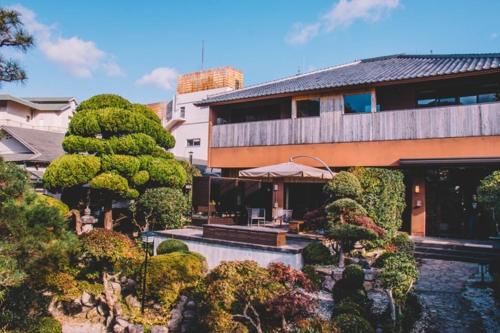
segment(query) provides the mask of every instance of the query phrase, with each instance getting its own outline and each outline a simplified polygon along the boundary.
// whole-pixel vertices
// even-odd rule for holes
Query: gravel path
[[[482,286],[478,283],[477,274],[480,266],[476,264],[428,259],[421,259],[420,264],[420,277],[416,286],[416,292],[422,302],[427,322],[419,332],[462,333],[500,332],[500,310],[495,303],[490,289]]]

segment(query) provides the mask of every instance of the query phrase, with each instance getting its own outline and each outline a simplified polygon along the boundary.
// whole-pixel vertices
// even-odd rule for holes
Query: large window
[[[360,93],[358,94],[344,95],[344,113],[348,114],[357,113],[370,113],[372,110],[372,97],[371,93]]]
[[[482,85],[463,87],[458,87],[456,92],[442,91],[445,89],[440,89],[422,90],[417,93],[417,107],[430,107],[456,105],[468,105],[482,103],[500,102],[500,86],[497,84],[488,84],[486,85]]]
[[[181,118],[185,118],[185,107],[183,106],[181,107],[180,108],[180,116]]]
[[[316,117],[320,116],[320,101],[319,97],[314,99],[310,99],[298,100],[296,101],[297,115],[298,118],[307,117]]]
[[[187,147],[200,147],[201,143],[201,142],[200,138],[195,138],[193,139],[187,139]]]

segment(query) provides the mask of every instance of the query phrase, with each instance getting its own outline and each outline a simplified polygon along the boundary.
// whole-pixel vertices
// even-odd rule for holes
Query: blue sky
[[[2,6],[12,6],[22,12],[28,28],[36,36],[37,46],[24,55],[7,53],[19,59],[30,77],[25,84],[3,83],[1,92],[21,96],[75,96],[80,101],[98,93],[114,92],[136,102],[151,102],[170,99],[175,90],[175,75],[201,69],[201,40],[205,41],[205,67],[230,65],[244,71],[246,85],[253,84],[297,73],[344,63],[363,58],[398,53],[455,53],[500,52],[500,1],[494,0],[351,0],[331,0],[301,1],[297,0],[237,1],[233,0],[175,1],[21,1],[2,2]]]

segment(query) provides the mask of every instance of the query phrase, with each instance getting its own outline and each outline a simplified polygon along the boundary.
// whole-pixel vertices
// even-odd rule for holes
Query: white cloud
[[[9,7],[21,13],[23,21],[27,30],[35,36],[37,46],[46,57],[73,75],[86,78],[91,77],[97,72],[101,70],[108,76],[123,76],[124,72],[114,60],[113,56],[98,48],[94,42],[81,39],[80,37],[75,36],[67,38],[61,37],[55,37],[56,29],[54,25],[50,26],[43,24],[38,21],[34,12],[24,6],[18,5]]]
[[[314,37],[319,33],[320,25],[319,23],[316,23],[305,25],[301,23],[295,23],[293,26],[291,31],[286,38],[286,41],[290,44],[303,44]]]
[[[494,32],[490,34],[490,38],[493,39],[495,39],[499,37],[500,35],[499,33],[495,32]]]
[[[340,27],[348,27],[357,20],[361,20],[371,22],[375,22],[386,16],[393,10],[400,6],[399,0],[338,0],[327,13],[322,14],[318,21],[310,24],[296,23],[293,25],[292,30],[286,37],[286,41],[291,44],[302,44],[317,36],[321,31],[330,32]]]
[[[159,67],[149,72],[151,73],[146,74],[136,81],[137,84],[142,85],[151,85],[168,91],[173,89],[175,84],[176,79],[179,74],[174,68],[164,67]]]

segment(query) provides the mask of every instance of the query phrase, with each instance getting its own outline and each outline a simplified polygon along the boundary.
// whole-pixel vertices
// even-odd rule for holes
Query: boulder
[[[134,325],[129,325],[126,332],[129,333],[144,333],[144,327],[142,325],[132,324]]]
[[[168,333],[168,328],[164,326],[162,326],[155,325],[151,327],[151,333]]]
[[[128,321],[121,317],[116,317],[115,320],[117,324],[121,326],[126,328],[127,327],[131,324]]]
[[[93,322],[100,321],[101,317],[101,316],[98,312],[96,307],[93,307],[95,308],[91,308],[88,312],[87,310],[85,318],[91,322]]]
[[[332,291],[335,284],[335,280],[330,276],[326,276],[323,281],[322,284],[322,289],[328,291]]]
[[[125,328],[127,327],[124,327],[118,324],[115,324],[113,327],[113,333],[125,333],[127,329]]]
[[[380,289],[373,289],[367,292],[368,297],[372,302],[372,307],[371,312],[375,315],[382,315],[387,309],[390,303],[390,300],[387,294],[384,290]]]
[[[189,309],[193,310],[196,309],[196,303],[192,300],[191,300],[187,302],[185,306],[187,308],[185,309]]]
[[[140,308],[141,305],[138,299],[132,295],[127,295],[125,298],[125,302],[126,304],[130,309],[135,308]]]
[[[80,299],[82,305],[90,307],[93,307],[96,303],[95,297],[92,295],[84,291]]]

